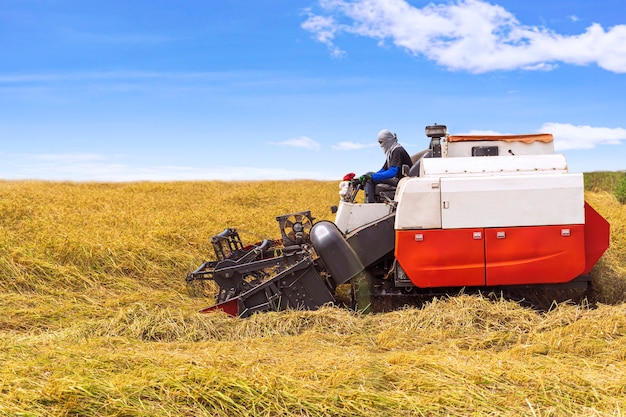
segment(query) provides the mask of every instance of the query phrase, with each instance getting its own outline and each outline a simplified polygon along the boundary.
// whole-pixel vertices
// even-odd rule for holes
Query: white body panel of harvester
[[[344,201],[340,201],[336,215],[335,224],[340,231],[345,234],[349,233],[362,226],[382,218],[392,213],[393,209],[389,204],[383,203],[364,204],[352,203]]]
[[[503,227],[572,224],[584,224],[584,186],[582,174],[569,174],[563,155],[543,155],[531,156],[518,156],[470,157],[423,159],[420,177],[406,177],[401,180],[395,195],[397,206],[395,224],[396,230],[413,229],[445,229],[483,227]]]

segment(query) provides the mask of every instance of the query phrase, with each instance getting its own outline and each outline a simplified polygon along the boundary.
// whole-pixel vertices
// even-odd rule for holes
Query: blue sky
[[[566,154],[571,171],[626,170],[626,3],[622,0],[487,1],[325,0],[230,0],[221,2],[202,0],[0,0],[0,179],[33,179],[86,181],[191,180],[339,179],[347,172],[361,173],[381,168],[384,157],[376,142],[376,133],[383,128],[393,130],[411,154],[427,147],[424,126],[435,123],[447,125],[450,133],[496,132],[501,133],[553,132],[557,151]]]

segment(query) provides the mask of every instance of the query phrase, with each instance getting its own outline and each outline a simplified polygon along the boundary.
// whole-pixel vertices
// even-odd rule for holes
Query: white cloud
[[[346,151],[356,150],[375,146],[379,146],[376,143],[372,144],[367,144],[351,142],[344,141],[346,142],[340,142],[335,145],[333,145],[333,149],[337,150]]]
[[[555,145],[555,150],[584,149],[590,149],[600,145],[619,145],[622,141],[626,141],[626,129],[622,128],[594,127],[586,125],[575,125],[564,123],[558,123],[551,122],[543,124],[540,130],[543,132],[552,133],[554,137]]]
[[[53,163],[57,163],[61,165],[65,165],[75,163],[81,163],[97,161],[104,161],[108,158],[102,154],[84,153],[71,153],[67,154],[41,154],[33,155],[31,159]]]
[[[335,34],[339,29],[332,17],[317,16],[309,13],[309,18],[301,25],[304,29],[315,34],[316,39],[327,46],[332,56],[338,58],[345,55],[345,51],[333,44]]]
[[[414,55],[423,56],[451,70],[461,70],[477,73],[499,70],[525,69],[530,70],[551,70],[559,63],[578,65],[595,64],[609,71],[620,73],[626,72],[626,24],[604,29],[600,24],[592,24],[583,33],[576,35],[562,35],[544,27],[523,25],[508,11],[503,7],[480,0],[459,0],[453,3],[429,4],[421,8],[413,6],[404,0],[318,0],[322,13],[316,14],[310,11],[307,20],[301,25],[304,29],[313,33],[317,40],[327,45],[331,51],[341,50],[335,43],[338,36],[343,33],[373,38],[380,44],[388,41]]]
[[[171,181],[204,180],[281,180],[317,178],[322,179],[333,179],[329,173],[301,170],[291,170],[272,167],[266,168],[243,166],[221,166],[207,167],[203,165],[198,166],[164,165],[147,166],[138,164],[126,155],[83,154],[79,153],[61,154],[9,154],[0,152],[0,178],[6,180],[35,179],[39,180],[64,181],[124,182],[133,181]]]
[[[290,139],[280,142],[269,142],[272,144],[283,146],[301,148],[311,150],[319,150],[321,147],[319,143],[312,139],[306,136],[301,136],[294,138]]]

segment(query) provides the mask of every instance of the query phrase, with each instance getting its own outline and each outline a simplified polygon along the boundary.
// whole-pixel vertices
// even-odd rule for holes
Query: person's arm
[[[373,174],[372,175],[372,179],[374,182],[378,182],[386,180],[393,178],[397,176],[399,171],[399,167],[395,166],[393,166],[386,170],[381,170]]]

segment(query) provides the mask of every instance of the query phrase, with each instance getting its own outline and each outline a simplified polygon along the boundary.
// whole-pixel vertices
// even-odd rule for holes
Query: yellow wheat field
[[[508,301],[462,296],[436,300],[421,308],[367,316],[330,306],[314,312],[296,311],[258,315],[242,321],[219,314],[200,315],[195,312],[211,301],[188,298],[184,283],[185,274],[213,255],[207,238],[229,226],[237,226],[244,240],[256,241],[263,237],[278,237],[277,215],[310,209],[315,219],[333,219],[329,206],[338,199],[336,182],[294,181],[89,184],[10,181],[0,185],[0,415],[13,416],[411,416],[434,415],[620,416],[626,414],[626,210],[608,191],[587,192],[587,200],[612,223],[611,247],[593,273],[598,307],[563,305],[541,314]]]

